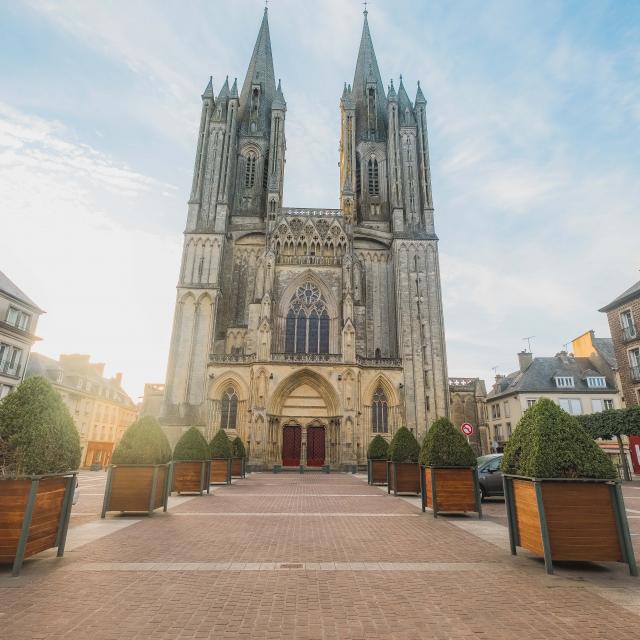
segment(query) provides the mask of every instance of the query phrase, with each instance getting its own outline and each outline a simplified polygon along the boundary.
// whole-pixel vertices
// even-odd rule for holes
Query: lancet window
[[[372,424],[372,431],[375,433],[388,433],[388,401],[385,393],[381,386],[379,386],[374,393],[371,410]]]
[[[379,172],[377,159],[371,157],[368,162],[368,191],[369,195],[379,195]]]
[[[225,429],[236,429],[237,416],[238,398],[234,389],[230,386],[224,392],[221,403],[221,419],[220,428]]]
[[[256,167],[257,159],[255,153],[252,152],[248,154],[246,159],[245,178],[245,188],[252,188],[255,183],[256,171]]]
[[[285,353],[329,353],[329,337],[330,321],[327,307],[317,286],[307,283],[302,286],[298,287],[291,301],[286,318],[285,341]]]

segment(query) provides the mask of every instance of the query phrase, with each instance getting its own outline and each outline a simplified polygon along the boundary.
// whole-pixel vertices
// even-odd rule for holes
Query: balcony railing
[[[289,216],[303,216],[326,217],[335,217],[343,215],[342,210],[338,209],[301,208],[296,208],[282,207],[281,214]]]
[[[215,363],[249,363],[254,362],[256,358],[256,354],[219,354],[211,353],[209,357],[209,361]]]
[[[340,266],[342,263],[342,257],[336,256],[313,256],[305,255],[301,256],[283,255],[278,255],[276,261],[278,265],[293,265],[316,266]]]
[[[628,342],[637,339],[637,334],[635,326],[631,325],[632,326],[624,327],[622,329],[622,337],[624,342]]]
[[[0,362],[0,374],[12,377],[18,378],[21,376],[22,368],[21,364],[12,364],[10,361],[7,360]]]
[[[633,366],[633,364],[630,368],[630,373],[632,381],[636,382],[640,382],[640,365],[637,365]]]
[[[277,362],[310,363],[341,363],[343,359],[341,354],[327,354],[305,353],[273,353],[271,356],[271,360]]]
[[[356,356],[356,363],[361,366],[368,367],[383,368],[398,367],[402,367],[402,359],[398,358],[389,358],[385,357],[371,358],[360,356]]]

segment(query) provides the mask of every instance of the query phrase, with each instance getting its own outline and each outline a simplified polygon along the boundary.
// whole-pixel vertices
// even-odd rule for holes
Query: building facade
[[[38,339],[35,334],[38,320],[43,311],[0,270],[0,400],[13,391],[23,379],[31,348]]]
[[[469,442],[478,456],[490,452],[490,441],[486,419],[486,389],[485,382],[479,378],[470,378],[456,377],[449,378],[450,404],[450,418],[456,428],[460,428],[463,423],[470,423],[474,428],[474,432],[469,438]]]
[[[579,415],[621,408],[622,401],[613,376],[608,368],[602,366],[596,357],[577,357],[566,352],[561,352],[552,357],[535,357],[530,353],[524,351],[518,354],[519,369],[507,375],[497,375],[493,386],[486,399],[488,428],[493,452],[501,452],[524,412],[540,398],[550,398],[571,415]]]
[[[287,108],[280,82],[276,85],[266,9],[242,88],[225,82],[216,98],[211,80],[204,91],[192,189],[188,210],[166,382],[162,421],[173,444],[188,426],[198,425],[209,438],[219,427],[244,438],[253,464],[351,464],[365,461],[367,444],[376,432],[390,436],[402,424],[420,435],[436,417],[448,414],[447,372],[437,242],[434,227],[428,148],[425,99],[419,87],[412,103],[401,80],[397,88],[383,86],[365,13],[353,84],[345,84],[340,101],[340,209],[288,208],[282,204],[286,149],[285,126]]]
[[[640,404],[640,280],[599,311],[606,313],[614,346],[624,404],[628,407]],[[629,436],[629,445],[634,473],[640,474],[640,436]]]
[[[122,388],[122,374],[118,373],[113,379],[104,377],[104,363],[90,363],[90,356],[78,354],[61,355],[58,361],[37,353],[33,353],[29,361],[26,376],[41,376],[47,378],[58,392],[69,409],[79,434],[82,450],[81,467],[89,467],[94,464],[103,466],[109,464],[113,450],[120,440],[125,430],[137,417],[137,410],[131,399]]]

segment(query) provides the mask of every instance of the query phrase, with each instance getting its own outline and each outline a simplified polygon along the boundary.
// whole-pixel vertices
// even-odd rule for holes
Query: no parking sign
[[[473,434],[474,430],[474,428],[472,424],[466,422],[461,425],[461,430],[464,435],[468,437]]]

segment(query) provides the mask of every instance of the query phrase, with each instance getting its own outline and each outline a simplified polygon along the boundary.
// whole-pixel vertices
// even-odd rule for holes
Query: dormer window
[[[574,388],[575,384],[574,383],[574,376],[556,376],[555,381],[556,387],[561,388]]]
[[[587,386],[590,388],[606,388],[607,384],[604,376],[589,376],[586,378],[587,382]]]

